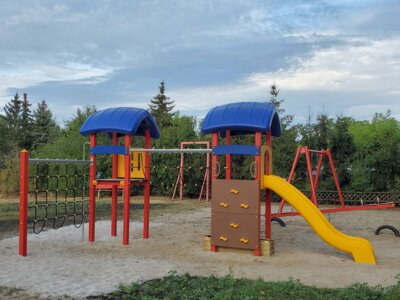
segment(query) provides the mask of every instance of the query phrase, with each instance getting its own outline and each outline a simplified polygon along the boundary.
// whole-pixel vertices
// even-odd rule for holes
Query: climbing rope
[[[32,231],[36,234],[38,234],[47,228],[59,229],[65,225],[73,224],[76,228],[80,228],[84,221],[84,217],[87,204],[86,186],[88,166],[85,161],[61,160],[51,160],[29,159],[34,163],[34,167],[29,168],[33,174],[30,174],[28,178],[28,193],[29,197],[28,214],[28,223],[32,224]]]

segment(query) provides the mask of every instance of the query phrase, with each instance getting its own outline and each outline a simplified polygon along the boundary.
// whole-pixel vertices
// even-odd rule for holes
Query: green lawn
[[[187,274],[183,275],[179,275],[170,272],[169,276],[159,279],[150,280],[142,283],[133,283],[129,285],[121,285],[118,290],[112,293],[105,295],[89,297],[91,299],[101,300],[118,299],[242,299],[325,299],[400,299],[400,278],[396,285],[389,287],[370,287],[365,284],[355,284],[345,288],[339,288],[331,289],[308,286],[294,280],[282,282],[267,282],[260,280],[235,279],[231,276],[227,276],[219,278],[213,276],[207,277],[203,277],[191,276]]]

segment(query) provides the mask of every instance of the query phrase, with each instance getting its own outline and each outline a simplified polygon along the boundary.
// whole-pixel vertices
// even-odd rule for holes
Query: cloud
[[[351,94],[355,92],[382,94],[387,96],[388,101],[399,93],[400,71],[400,56],[397,51],[400,47],[400,39],[386,40],[366,42],[361,44],[333,47],[326,49],[315,50],[309,58],[298,58],[290,67],[272,72],[256,72],[234,83],[215,86],[208,86],[172,91],[171,95],[176,99],[177,109],[185,110],[191,108],[203,109],[227,101],[241,101],[259,99],[267,99],[267,95],[272,83],[276,82],[282,90],[296,92],[329,91],[333,93],[337,92],[340,97],[345,93]]]
[[[352,91],[356,90],[371,91],[380,91],[388,93],[398,89],[398,83],[400,79],[400,57],[397,52],[400,46],[400,39],[394,40],[385,40],[368,42],[364,42],[363,45],[356,45],[333,47],[328,49],[316,50],[310,58],[305,60],[300,59],[296,64],[289,69],[274,72],[254,74],[248,79],[258,85],[265,85],[272,81],[278,82],[283,88],[291,90],[317,90],[321,89],[335,91]]]
[[[102,68],[80,63],[72,62],[68,62],[62,65],[44,64],[33,63],[22,66],[15,66],[2,71],[0,69],[0,82],[2,82],[0,89],[0,102],[3,106],[9,99],[9,90],[11,89],[15,90],[22,89],[32,86],[38,85],[47,82],[69,82],[73,84],[98,84],[108,79],[114,71],[110,69]]]
[[[195,114],[204,114],[211,106],[233,101],[268,100],[270,85],[277,82],[288,110],[297,114],[305,114],[309,105],[316,107],[324,105],[332,114],[352,107],[375,104],[392,105],[399,94],[399,57],[396,52],[400,45],[398,12],[400,7],[395,1],[328,1],[308,2],[293,0],[283,1],[236,1],[220,0],[207,2],[174,0],[166,2],[136,1],[98,1],[95,6],[88,0],[74,0],[58,3],[48,0],[40,0],[33,4],[27,0],[17,0],[3,4],[0,13],[0,81],[0,105],[8,101],[15,91],[27,92],[32,99],[46,98],[57,113],[66,116],[65,102],[71,107],[84,103],[96,104],[100,109],[112,105],[133,105],[144,108],[156,92],[159,83],[163,78],[167,83],[167,93],[176,103],[176,109]]]

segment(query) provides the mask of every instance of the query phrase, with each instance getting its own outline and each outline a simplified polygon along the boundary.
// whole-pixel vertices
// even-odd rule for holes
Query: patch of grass
[[[9,300],[71,300],[75,299],[68,296],[50,297],[42,297],[36,294],[29,294],[24,291],[24,290],[13,287],[10,287],[0,286],[0,299]]]
[[[370,287],[366,284],[362,284],[358,283],[345,288],[337,288],[333,289],[325,288],[320,288],[305,285],[296,280],[292,280],[281,282],[267,282],[260,280],[236,279],[231,276],[227,276],[219,278],[213,276],[207,277],[191,276],[187,274],[183,275],[179,275],[175,272],[171,272],[168,276],[159,279],[155,279],[140,283],[134,283],[127,285],[120,285],[117,291],[104,295],[87,297],[90,299],[102,300],[121,299],[279,299],[346,299],[387,299],[394,300],[400,298],[400,280],[396,285],[384,288],[379,286],[375,287]]]

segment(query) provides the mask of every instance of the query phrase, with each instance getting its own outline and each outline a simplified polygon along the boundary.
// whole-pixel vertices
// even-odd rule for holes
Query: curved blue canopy
[[[271,129],[272,136],[276,136],[277,137],[281,135],[280,121],[274,105],[270,103],[254,102],[237,102],[215,107],[208,112],[202,126],[202,132],[205,133],[219,132],[224,138],[226,130],[230,130],[232,135],[248,134],[256,132],[261,132],[266,133]]]
[[[122,134],[128,134],[134,136],[144,136],[146,129],[149,129],[152,138],[160,138],[160,131],[152,115],[145,109],[126,107],[118,107],[116,108],[111,108],[95,112],[87,118],[80,128],[80,134],[85,135],[101,132],[116,132]]]

